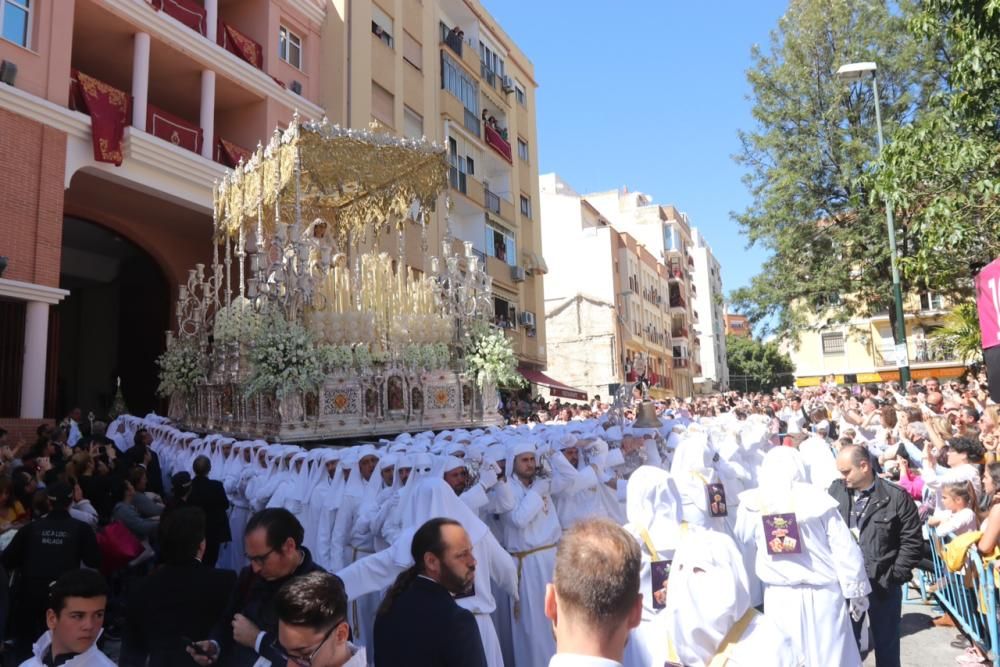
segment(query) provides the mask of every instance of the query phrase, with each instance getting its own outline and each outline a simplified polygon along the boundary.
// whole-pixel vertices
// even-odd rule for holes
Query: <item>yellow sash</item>
[[[712,659],[707,663],[707,667],[725,667],[731,657],[732,652],[752,621],[760,613],[751,607],[746,612],[730,629],[724,637]],[[668,660],[680,664],[680,661],[672,640],[668,632],[667,638],[668,644]]]

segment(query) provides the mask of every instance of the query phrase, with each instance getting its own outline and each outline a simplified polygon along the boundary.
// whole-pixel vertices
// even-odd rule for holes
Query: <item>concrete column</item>
[[[203,144],[201,153],[203,157],[212,160],[215,145],[214,128],[215,96],[215,89],[216,75],[214,71],[203,69],[201,79],[200,123],[203,133]]]
[[[213,43],[217,41],[218,19],[218,0],[204,0],[204,5],[206,12],[206,37]]]
[[[28,301],[26,309],[24,336],[24,352],[22,372],[21,405],[20,418],[25,419],[43,418],[45,392],[48,328],[49,304],[35,301]]]
[[[132,124],[135,129],[142,131],[147,131],[146,124],[149,82],[149,68],[151,41],[148,33],[135,33],[134,38],[134,45],[132,79],[133,113]]]

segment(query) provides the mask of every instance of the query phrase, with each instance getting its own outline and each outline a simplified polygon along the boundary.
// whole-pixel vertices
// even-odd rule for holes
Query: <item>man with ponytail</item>
[[[410,667],[485,667],[487,663],[477,623],[472,613],[456,604],[454,597],[464,595],[473,589],[476,564],[469,535],[458,521],[444,518],[434,518],[424,523],[413,535],[410,549],[414,565],[402,572],[390,588],[377,612],[374,630],[374,659],[376,667],[406,665]]]

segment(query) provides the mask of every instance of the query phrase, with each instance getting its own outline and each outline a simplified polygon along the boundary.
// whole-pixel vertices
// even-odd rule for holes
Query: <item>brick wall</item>
[[[0,255],[8,255],[9,263],[4,278],[57,287],[59,282],[63,213],[66,134],[0,108],[0,189],[3,211],[0,221]]]
[[[39,425],[44,422],[53,424],[57,421],[53,419],[32,419],[0,418],[0,428],[6,429],[9,433],[7,440],[11,447],[21,439],[30,444],[36,440],[36,430]]]

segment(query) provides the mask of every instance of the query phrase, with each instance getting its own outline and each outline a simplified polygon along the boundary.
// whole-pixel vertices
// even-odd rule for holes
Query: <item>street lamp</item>
[[[891,272],[896,320],[896,363],[900,370],[901,385],[905,388],[911,379],[907,349],[902,293],[898,268],[898,256],[892,206],[887,198],[885,204],[891,263]],[[836,75],[842,81],[849,83],[863,80],[870,72],[874,95],[879,153],[881,157],[884,145],[877,80],[877,65],[873,62],[860,62],[844,65],[838,69]]]

